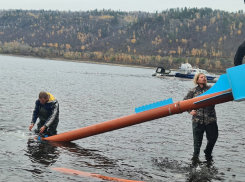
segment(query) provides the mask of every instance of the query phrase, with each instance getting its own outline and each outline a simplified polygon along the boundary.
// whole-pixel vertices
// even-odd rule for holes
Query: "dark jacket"
[[[242,43],[238,48],[234,58],[234,65],[237,66],[242,64],[243,57],[245,56],[245,41],[242,42]]]
[[[192,119],[193,122],[200,123],[200,124],[205,123],[205,125],[212,123],[217,121],[215,109],[215,105],[211,105],[213,106],[209,106],[202,108],[196,109],[197,115],[193,116]],[[184,100],[187,100],[198,96],[205,92],[211,88],[211,86],[207,86],[202,88],[200,86],[196,86],[196,87],[190,90],[184,98]],[[189,113],[192,111],[188,111]]]
[[[59,106],[58,102],[54,97],[54,96],[49,93],[46,93],[50,96],[49,101],[45,104],[41,104],[38,98],[35,103],[35,107],[33,112],[31,124],[32,123],[36,124],[35,123],[39,115],[39,112],[41,108],[45,109],[47,112],[47,116],[46,121],[44,125],[47,127],[49,127],[53,122],[53,121],[58,119],[59,111]]]

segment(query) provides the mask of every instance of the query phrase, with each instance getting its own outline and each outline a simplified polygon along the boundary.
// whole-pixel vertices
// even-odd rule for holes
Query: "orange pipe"
[[[84,172],[76,170],[64,168],[52,168],[50,169],[54,169],[54,170],[68,174],[74,175],[78,175],[84,177],[100,178],[100,179],[112,181],[123,182],[144,182],[142,181],[127,180],[123,179],[117,178],[105,176],[99,174]]]
[[[167,116],[184,112],[190,110],[201,108],[207,106],[218,104],[234,100],[232,94],[228,94],[218,98],[219,95],[232,91],[227,89],[227,91],[223,91],[211,94],[193,98],[188,100],[180,101],[164,106],[153,109],[135,114],[108,121],[78,129],[71,131],[59,134],[45,138],[42,138],[42,140],[46,140],[57,141],[67,142],[87,137],[99,134],[118,129],[137,124]],[[194,104],[195,102],[200,101],[211,98],[216,96],[218,97],[217,98],[198,103],[199,104]]]

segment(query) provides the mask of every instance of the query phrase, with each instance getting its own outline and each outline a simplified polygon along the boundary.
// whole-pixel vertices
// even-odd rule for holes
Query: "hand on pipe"
[[[198,114],[197,113],[196,110],[193,110],[189,113],[194,116]]]

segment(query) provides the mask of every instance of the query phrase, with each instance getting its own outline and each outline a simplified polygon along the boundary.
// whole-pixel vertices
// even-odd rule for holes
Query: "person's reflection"
[[[98,153],[101,152],[97,150],[87,149],[83,148],[76,144],[71,142],[59,142],[49,141],[49,144],[53,146],[58,147],[64,150],[68,151],[74,156],[75,156],[79,157],[80,165],[81,166],[88,167],[86,166],[100,167],[104,167],[102,168],[109,167],[116,167],[117,165],[116,161],[100,154]],[[73,159],[76,160],[77,160],[77,158]]]
[[[59,156],[59,154],[57,150],[57,147],[53,145],[51,145],[47,142],[38,142],[35,140],[28,140],[27,147],[27,154],[33,163],[37,162],[46,166],[49,166],[55,163],[57,160]]]
[[[70,142],[63,142],[45,141],[37,142],[36,140],[32,140],[30,139],[27,144],[29,145],[27,145],[28,151],[27,149],[27,154],[33,163],[37,162],[46,166],[46,167],[50,166],[56,162],[59,156],[59,153],[62,153],[62,150],[65,150],[78,157],[81,164],[80,166],[92,166],[97,167],[101,166],[106,167],[113,167],[117,166],[116,162],[113,160],[105,156],[99,154],[97,150],[86,149],[81,147],[74,143]],[[77,161],[77,158],[73,159]]]

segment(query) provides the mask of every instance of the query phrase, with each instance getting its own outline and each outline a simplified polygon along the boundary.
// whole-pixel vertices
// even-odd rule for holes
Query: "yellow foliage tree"
[[[181,53],[181,49],[178,45],[178,51],[177,51],[180,57]]]
[[[200,13],[196,13],[196,19],[200,19]]]
[[[54,47],[57,48],[58,48],[58,44],[56,43],[54,43]]]
[[[197,52],[199,56],[199,58],[202,52],[202,50],[197,50]]]
[[[187,40],[186,39],[182,39],[181,41],[182,43],[187,44]]]
[[[202,32],[206,32],[207,28],[207,26],[203,26],[202,31]]]
[[[217,69],[221,68],[221,62],[219,61],[215,61],[215,68],[219,68]]]
[[[217,19],[220,19],[220,16],[218,12],[217,17]]]
[[[176,51],[174,50],[170,50],[170,54],[176,54]]]
[[[191,55],[195,57],[197,54],[197,49],[194,49],[194,47],[191,51]]]
[[[161,56],[159,55],[157,55],[156,58],[156,60],[160,61],[161,60]]]
[[[210,25],[214,24],[216,20],[216,18],[214,17],[210,19]]]
[[[207,56],[207,51],[205,49],[203,52],[203,56],[207,57],[205,56]]]
[[[113,52],[113,48],[110,48],[109,51],[111,54]]]
[[[68,44],[66,44],[66,48],[67,50],[71,49],[71,46]]]
[[[196,63],[198,66],[199,62],[199,58],[196,59]]]
[[[199,26],[196,26],[196,31],[199,32]]]
[[[127,46],[128,50],[129,54],[130,52],[130,46]]]
[[[131,42],[134,43],[136,42],[136,39],[131,39]]]
[[[133,39],[135,39],[135,31],[133,31]]]
[[[170,55],[170,57],[168,59],[169,64],[171,65],[172,63],[172,55]]]
[[[242,22],[240,22],[239,25],[239,29],[243,28],[242,27]]]

